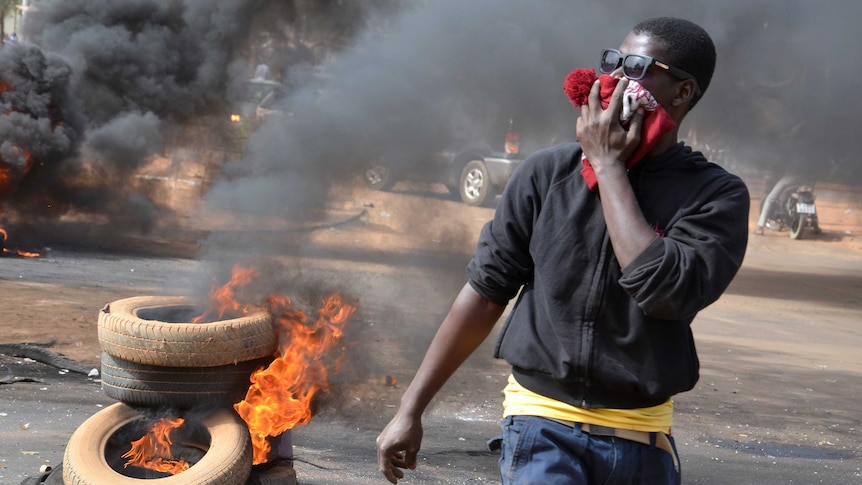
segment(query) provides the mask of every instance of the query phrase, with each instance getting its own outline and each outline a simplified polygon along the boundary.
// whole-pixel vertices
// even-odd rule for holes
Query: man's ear
[[[690,105],[695,101],[696,91],[695,86],[695,80],[687,79],[678,83],[672,102],[673,106]]]

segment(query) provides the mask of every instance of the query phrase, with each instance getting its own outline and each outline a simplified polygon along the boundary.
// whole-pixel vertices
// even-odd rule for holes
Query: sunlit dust
[[[277,436],[290,429],[308,422],[312,418],[311,401],[318,391],[326,391],[329,387],[329,376],[338,372],[343,362],[340,356],[342,349],[338,346],[345,325],[356,308],[337,293],[325,298],[316,321],[309,324],[306,315],[293,307],[289,298],[282,295],[272,295],[268,303],[272,314],[277,316],[281,337],[278,357],[266,368],[257,371],[251,375],[251,384],[245,399],[234,405],[235,409],[248,425],[254,450],[253,464],[266,463],[270,447],[266,437]]]
[[[131,449],[121,456],[129,459],[123,467],[134,466],[174,475],[188,469],[191,465],[182,458],[174,458],[171,451],[172,442],[170,436],[171,431],[181,426],[186,421],[182,418],[162,418],[155,422],[149,432],[140,439],[131,443]]]

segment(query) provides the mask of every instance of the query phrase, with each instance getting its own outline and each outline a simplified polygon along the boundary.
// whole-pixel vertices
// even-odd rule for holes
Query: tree
[[[20,6],[21,0],[0,0],[0,39],[5,39],[5,19],[10,15],[17,15],[16,9],[19,4]]]

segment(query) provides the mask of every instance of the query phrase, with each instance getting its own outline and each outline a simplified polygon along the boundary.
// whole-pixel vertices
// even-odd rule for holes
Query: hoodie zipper
[[[596,271],[590,284],[590,293],[585,310],[585,331],[583,335],[581,350],[582,367],[584,368],[582,406],[586,408],[591,379],[594,326],[600,309],[605,287],[605,281],[611,254],[609,234],[605,225],[602,237],[602,245]]]

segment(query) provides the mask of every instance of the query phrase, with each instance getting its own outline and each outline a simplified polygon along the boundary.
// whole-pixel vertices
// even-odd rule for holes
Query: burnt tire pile
[[[204,455],[194,466],[178,474],[147,480],[146,484],[181,484],[190,483],[215,485],[244,484],[251,471],[252,454],[248,428],[230,407],[246,396],[252,372],[269,364],[275,356],[278,342],[275,325],[269,312],[262,308],[240,317],[204,323],[189,323],[200,311],[189,298],[144,296],[114,301],[98,312],[98,336],[102,354],[102,388],[107,397],[121,401],[95,414],[76,430],[67,447],[63,462],[63,476],[65,484],[141,483],[140,479],[122,474],[123,464],[109,463],[108,441],[121,429],[154,410],[167,408],[194,415],[208,437],[209,444],[195,446],[203,449]]]

